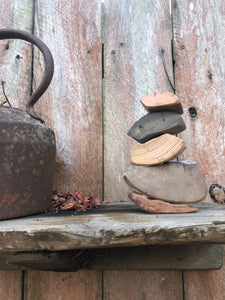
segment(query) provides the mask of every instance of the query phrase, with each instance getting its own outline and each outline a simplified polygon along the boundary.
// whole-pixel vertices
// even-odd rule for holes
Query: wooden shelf
[[[139,255],[146,256],[150,249],[154,254],[162,252],[158,264],[150,263],[146,265],[146,261],[139,263],[141,268],[145,265],[149,268],[163,268],[165,262],[161,259],[170,253],[171,262],[173,254],[176,248],[178,257],[182,254],[187,256],[187,248],[193,260],[193,254],[203,258],[203,251],[209,258],[210,264],[203,260],[201,264],[194,265],[198,268],[219,268],[222,264],[222,246],[208,244],[225,244],[225,208],[222,206],[198,205],[199,211],[192,214],[173,214],[155,215],[147,214],[137,208],[131,203],[122,203],[105,204],[102,208],[83,213],[64,212],[59,214],[51,213],[42,214],[28,217],[2,221],[0,223],[0,268],[27,268],[71,270],[87,267],[97,269],[96,264],[90,264],[90,257],[94,257],[99,260],[99,255],[106,257],[105,263],[102,259],[97,265],[102,266],[112,259],[112,253],[119,257],[121,261],[117,266],[122,266],[121,256],[117,253],[124,253],[125,257],[129,251],[124,252],[125,246],[130,248],[130,261],[134,260],[136,255],[133,249],[138,249]],[[72,267],[70,260],[79,257],[79,266],[76,262]],[[169,264],[169,268],[176,267],[178,259],[174,258],[174,264]],[[181,264],[177,266],[185,269],[185,264]],[[185,263],[191,265],[186,256]],[[116,252],[111,249],[121,249]],[[131,267],[131,262],[126,268]]]
[[[24,251],[47,250],[52,251],[94,248],[135,246],[148,245],[204,243],[225,243],[225,207],[219,206],[199,205],[200,208],[198,212],[191,214],[171,214],[155,215],[147,214],[140,210],[130,203],[105,204],[103,208],[90,211],[87,213],[74,214],[73,212],[67,212],[59,214],[54,214],[48,213],[22,218],[0,221],[0,251]]]

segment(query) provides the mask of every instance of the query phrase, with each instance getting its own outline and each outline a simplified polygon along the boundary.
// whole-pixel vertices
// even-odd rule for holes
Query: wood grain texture
[[[20,40],[2,40],[0,43],[0,80],[6,81],[5,90],[10,102],[12,106],[24,109],[30,95],[31,83],[31,75],[32,53],[31,44]],[[25,30],[31,32],[32,32],[33,16],[33,1],[25,0],[18,0],[8,1],[0,0],[0,28],[9,28]],[[0,103],[3,98],[2,90],[0,90]]]
[[[172,245],[162,246],[158,245],[154,246],[122,247],[62,251],[44,251],[22,252],[0,252],[0,270],[39,270],[46,271],[69,272],[74,272],[80,270],[161,270],[175,269],[180,270],[185,269],[189,270],[193,269],[198,270],[205,269],[203,270],[212,269],[213,270],[220,269],[223,263],[223,245],[216,244],[212,245],[198,244],[196,245]]]
[[[168,203],[164,201],[158,200],[154,200],[147,198],[147,196],[135,193],[129,193],[129,197],[135,204],[138,207],[144,211],[148,213],[165,214],[171,214],[188,213],[192,213],[198,211],[198,208],[189,206],[185,204],[178,204]]]
[[[221,300],[225,299],[225,283],[224,279],[225,273],[225,268],[224,264],[225,262],[225,258],[224,260],[222,269],[215,271],[185,271],[184,276],[184,286],[185,300]]]
[[[6,82],[5,87],[6,93],[12,106],[24,109],[30,95],[31,83],[32,48],[30,44],[24,41],[18,40],[2,40],[0,43],[0,79]],[[24,30],[32,32],[33,16],[33,1],[27,0],[16,0],[8,1],[0,0],[0,28],[11,28]],[[21,299],[22,277],[22,271],[0,271],[0,299]],[[4,97],[1,89],[0,94],[0,103]]]
[[[56,135],[57,154],[55,184],[55,188],[59,191],[69,191],[73,192],[80,190],[87,194],[91,194],[101,198],[102,190],[102,99],[101,95],[102,91],[101,42],[101,2],[96,0],[74,1],[50,1],[36,0],[35,17],[35,34],[48,45],[53,55],[55,63],[55,71],[53,80],[47,92],[42,98],[37,106],[37,110],[41,113],[46,121],[53,129]],[[35,51],[34,56],[34,87],[40,82],[43,66],[42,58],[39,52]]]
[[[90,214],[87,213],[74,215],[74,213],[63,214],[49,217],[49,215],[45,216],[20,218],[12,220],[1,221],[0,234],[0,251],[3,252],[11,251],[15,252],[32,251],[51,251],[72,250],[76,249],[124,247],[135,246],[165,244],[170,245],[187,244],[225,243],[225,234],[224,207],[217,206],[215,207],[203,205],[193,205],[199,208],[199,211],[193,214],[148,214],[139,209],[132,203],[128,202],[124,209],[104,212],[104,210]]]
[[[20,300],[22,299],[21,296],[22,296],[21,292],[22,284],[22,272],[20,271],[1,271],[0,274],[0,299]]]
[[[187,129],[181,136],[187,144],[187,148],[184,154],[186,158],[192,159],[199,163],[199,166],[209,186],[213,183],[218,183],[224,185],[224,172],[225,162],[224,155],[225,151],[224,144],[225,114],[224,101],[225,93],[224,86],[225,64],[224,58],[225,44],[224,16],[225,10],[225,6],[224,1],[209,0],[205,1],[183,1],[173,1],[174,50],[176,63],[175,69],[176,87],[176,94],[181,99],[184,109],[184,118],[186,123]],[[224,289],[224,269],[217,271],[190,271],[184,272],[185,299],[190,300],[206,299],[207,300],[221,300],[225,298]],[[198,115],[193,118],[189,113],[189,108],[195,108]],[[212,201],[209,196],[206,201]]]
[[[140,102],[141,97],[153,92],[170,90],[169,84],[163,67],[160,55],[160,48],[166,49],[165,50],[169,73],[172,74],[171,54],[170,43],[170,25],[169,2],[152,0],[148,1],[105,0],[104,37],[104,63],[104,149],[104,182],[105,200],[116,201],[128,201],[128,188],[123,180],[122,176],[129,166],[129,149],[136,143],[126,135],[131,125],[146,113]]]
[[[135,165],[156,166],[172,160],[178,157],[178,155],[182,153],[186,148],[185,143],[179,138],[174,135],[166,133],[146,142],[147,143],[134,145],[130,150],[130,163]]]
[[[187,149],[181,158],[186,158],[194,160],[199,163],[199,166],[209,186],[213,183],[225,184],[224,172],[225,164],[225,144],[224,140],[225,118],[225,110],[224,103],[225,91],[224,87],[225,65],[224,57],[225,47],[225,34],[224,23],[225,5],[224,1],[211,0],[203,1],[173,1],[174,50],[176,63],[175,67],[176,89],[176,93],[183,105],[184,109],[184,118],[188,129],[180,135],[187,145]],[[191,117],[188,109],[194,107],[197,112],[197,117]],[[207,201],[211,201],[208,196]]]
[[[182,291],[182,279],[181,272],[177,271],[143,271],[139,272],[129,270],[131,271],[104,271],[104,300],[119,300],[124,299],[135,300],[139,299],[148,300],[154,299],[155,300],[183,300]]]
[[[101,271],[85,271],[66,273],[60,273],[40,271],[27,271],[26,284],[27,290],[26,295],[26,300],[53,300],[57,299],[64,300],[72,299],[87,300],[89,299],[94,300],[101,300]]]
[[[57,157],[56,165],[55,188],[59,191],[69,191],[73,192],[80,190],[87,194],[95,195],[101,199],[102,195],[102,99],[101,94],[102,90],[101,65],[101,2],[96,0],[74,1],[47,1],[37,0],[35,10],[35,34],[48,45],[53,55],[55,63],[55,71],[53,80],[47,92],[36,106],[37,111],[41,113],[47,124],[51,126],[56,133]],[[27,273],[26,299],[70,299],[101,299],[101,272],[93,271],[87,272],[60,274],[52,272],[31,272]],[[34,88],[39,84],[43,71],[43,61],[40,52],[35,50],[34,55]]]

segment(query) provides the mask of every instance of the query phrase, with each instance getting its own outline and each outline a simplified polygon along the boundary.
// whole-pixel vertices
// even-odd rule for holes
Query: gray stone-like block
[[[197,163],[187,160],[188,161],[174,162],[170,162],[156,166],[140,166],[137,168],[130,170],[124,174],[124,181],[135,190],[140,192],[148,196],[153,199],[164,200],[173,203],[196,203],[205,199],[208,193],[208,189],[204,179],[200,171]]]

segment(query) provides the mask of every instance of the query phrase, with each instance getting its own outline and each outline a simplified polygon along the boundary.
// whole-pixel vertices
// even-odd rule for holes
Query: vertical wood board
[[[221,270],[215,271],[193,271],[189,270],[191,271],[185,271],[184,274],[184,282],[185,300],[223,300],[225,296],[224,289],[224,269],[222,272]]]
[[[175,65],[176,93],[180,99],[184,107],[184,118],[187,128],[181,135],[188,147],[181,157],[191,159],[199,163],[199,166],[209,186],[213,183],[225,184],[224,174],[225,162],[225,109],[224,105],[225,91],[224,87],[225,67],[224,55],[225,51],[225,6],[224,1],[211,0],[203,1],[173,1],[173,16]],[[189,108],[195,108],[198,115],[191,117],[189,112]],[[208,196],[207,201],[211,200]]]
[[[182,291],[182,277],[180,271],[173,271],[171,270],[166,272],[162,271],[104,271],[104,300],[119,300],[123,299],[136,300],[138,299],[143,300],[183,300]]]
[[[225,22],[224,24],[225,5],[223,1],[216,1],[212,0],[204,1],[173,1],[172,9],[173,17],[175,65],[176,93],[181,100],[184,107],[184,118],[187,128],[181,135],[188,147],[181,157],[187,159],[192,159],[199,163],[199,166],[209,186],[213,183],[225,184],[224,177],[225,155],[224,140],[224,119],[225,115],[224,104],[224,99],[225,95],[224,88],[225,62],[224,63],[225,40]],[[211,300],[220,300],[224,299],[224,268],[217,271],[184,271],[184,285],[185,299],[190,300],[198,300],[202,299]],[[197,115],[190,117],[189,108],[196,108]],[[212,201],[208,195],[206,201]]]
[[[184,271],[184,291],[186,300],[221,300],[225,299],[225,279],[224,281],[225,273],[225,265],[224,267],[225,259],[225,255],[224,257],[223,267],[219,270],[215,271]]]
[[[53,129],[56,135],[57,153],[55,187],[59,191],[74,191],[81,190],[101,198],[102,192],[102,126],[101,69],[101,1],[54,1],[49,2],[38,0],[35,8],[35,34],[47,44],[53,55],[55,63],[55,71],[52,83],[37,105],[37,111],[41,113],[46,121]],[[27,275],[27,299],[57,299],[60,295],[60,299],[101,299],[101,272],[91,271],[75,273],[68,273],[40,272],[30,271]],[[34,88],[40,82],[43,71],[43,61],[39,51],[34,51]]]
[[[0,271],[0,299],[19,300],[21,300],[22,294],[22,272],[20,271]]]
[[[41,113],[48,124],[52,127],[56,134],[57,152],[55,187],[58,191],[69,191],[73,192],[81,190],[101,198],[102,190],[102,102],[101,93],[102,89],[101,66],[101,2],[96,0],[74,1],[50,1],[37,0],[35,11],[35,34],[47,44],[53,55],[55,63],[55,71],[53,80],[48,90],[41,99],[37,105],[37,111]],[[41,54],[35,50],[34,61],[34,87],[40,82],[43,71],[43,62]]]
[[[30,95],[31,83],[32,49],[30,44],[24,41],[18,40],[2,40],[0,43],[0,80],[5,82],[5,90],[12,106],[24,109]],[[0,0],[0,28],[9,28],[24,30],[32,33],[33,15],[33,1],[25,0],[18,0],[8,1]],[[20,300],[22,296],[22,271],[0,271],[0,299]],[[0,86],[0,103],[5,100],[2,92],[2,88]]]
[[[5,81],[5,90],[10,102],[12,106],[24,109],[30,95],[31,83],[31,73],[32,55],[31,44],[20,40],[2,40],[0,43],[0,80]],[[25,0],[18,0],[8,1],[0,0],[0,28],[9,28],[24,30],[32,33],[33,15],[33,1]],[[1,86],[0,89],[0,104],[4,98]]]
[[[127,132],[134,122],[147,113],[140,103],[140,99],[147,94],[159,91],[168,91],[170,88],[162,63],[160,55],[160,48],[165,49],[165,54],[168,65],[168,70],[171,77],[172,73],[170,34],[170,24],[169,1],[139,1],[135,0],[129,1],[106,0],[104,14],[104,190],[105,200],[114,201],[129,201],[127,194],[129,189],[124,182],[122,177],[124,172],[131,167],[129,160],[129,151],[132,145],[137,144],[132,138],[127,136]]]
[[[66,300],[70,299],[85,300],[91,299],[92,300],[100,300],[102,291],[101,286],[101,271],[87,271],[75,272],[61,273],[38,271],[28,271],[26,281],[26,300],[56,300],[54,299]]]

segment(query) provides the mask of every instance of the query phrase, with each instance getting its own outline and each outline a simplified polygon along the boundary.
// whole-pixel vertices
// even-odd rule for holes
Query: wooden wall
[[[126,134],[131,124],[146,113],[139,103],[141,97],[151,92],[172,90],[164,71],[159,50],[164,49],[168,72],[171,80],[175,79],[175,91],[182,101],[187,129],[181,136],[187,144],[187,149],[180,159],[187,158],[197,161],[208,184],[217,183],[225,185],[223,171],[225,166],[224,149],[224,86],[225,64],[223,56],[225,52],[225,31],[224,27],[225,5],[222,0],[193,1],[187,0],[173,1],[171,6],[169,0],[149,0],[145,1],[131,0],[105,0],[104,10],[100,0],[33,0],[0,0],[0,27],[23,29],[34,33],[48,45],[54,57],[55,63],[55,71],[54,78],[49,89],[36,106],[36,110],[41,113],[46,121],[55,131],[57,142],[57,156],[55,186],[59,191],[71,191],[82,190],[109,201],[128,201],[127,188],[122,179],[122,175],[129,167],[128,149],[135,143]],[[83,271],[75,273],[60,273],[37,271],[0,271],[0,299],[82,299],[105,299],[109,300],[126,299],[206,300],[210,299],[221,300],[225,298],[224,268],[218,271],[143,271]],[[6,81],[6,93],[14,106],[23,108],[31,92],[42,78],[43,62],[40,53],[25,42],[15,41],[1,41],[0,46],[0,80]],[[196,108],[197,116],[190,115],[189,107]],[[171,31],[174,40],[171,48]],[[105,78],[102,83],[103,68]],[[104,52],[101,51],[104,40]],[[172,63],[175,59],[174,69]]]

